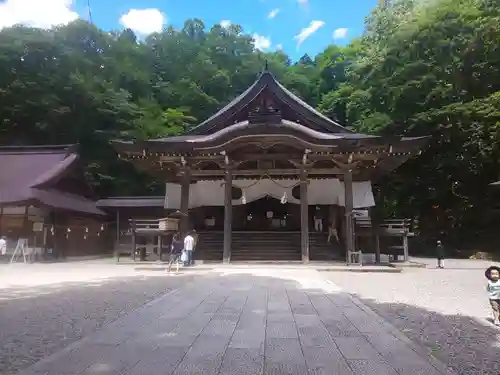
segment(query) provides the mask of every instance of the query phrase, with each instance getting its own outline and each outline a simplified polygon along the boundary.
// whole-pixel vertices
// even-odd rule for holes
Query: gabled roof
[[[47,206],[54,208],[81,212],[90,214],[105,215],[102,211],[97,208],[95,202],[82,196],[59,190],[56,186],[57,182],[73,171],[78,167],[79,159],[75,145],[66,145],[62,146],[41,146],[11,147],[0,147],[0,206],[32,204]]]
[[[205,135],[221,129],[216,127],[221,124],[226,122],[243,110],[265,90],[268,90],[279,102],[293,111],[308,119],[310,122],[316,124],[321,131],[332,133],[353,133],[351,131],[316,110],[308,104],[281,85],[270,72],[266,69],[259,77],[255,83],[239,96],[232,101],[209,118],[188,132],[188,134],[199,135]],[[295,119],[288,119],[293,121]]]

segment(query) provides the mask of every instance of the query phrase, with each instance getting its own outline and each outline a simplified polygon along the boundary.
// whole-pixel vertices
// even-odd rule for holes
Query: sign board
[[[33,225],[33,231],[36,232],[42,232],[43,230],[43,223],[41,222],[34,222]]]

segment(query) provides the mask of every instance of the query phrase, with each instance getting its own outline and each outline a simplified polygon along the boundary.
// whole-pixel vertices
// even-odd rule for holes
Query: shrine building
[[[397,136],[385,137],[356,133],[320,113],[281,85],[269,71],[265,70],[253,85],[223,108],[184,135],[132,142],[117,141],[112,144],[121,158],[131,161],[137,168],[166,181],[166,193],[164,199],[153,198],[167,210],[178,210],[189,215],[181,220],[180,231],[184,233],[194,228],[199,234],[199,248],[195,253],[197,260],[204,261],[293,260],[300,261],[340,259],[355,251],[353,211],[368,212],[375,204],[371,182],[395,169],[411,157],[418,154],[427,141],[427,137],[410,138]],[[328,233],[336,238],[328,240]]]

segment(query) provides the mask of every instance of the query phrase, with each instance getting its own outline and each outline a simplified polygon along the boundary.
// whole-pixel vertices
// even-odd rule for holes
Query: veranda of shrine
[[[384,137],[356,133],[320,113],[282,86],[269,71],[265,70],[251,87],[219,111],[184,135],[133,142],[117,141],[113,143],[120,158],[131,161],[137,168],[152,174],[166,182],[165,209],[177,209],[186,214],[180,220],[180,232],[184,233],[198,226],[193,224],[202,211],[205,225],[202,230],[210,230],[212,214],[219,206],[223,213],[223,237],[221,262],[231,262],[235,229],[242,229],[252,218],[248,211],[241,212],[241,208],[267,196],[273,197],[274,204],[292,205],[290,222],[295,221],[300,229],[300,260],[305,263],[310,262],[310,234],[316,210],[324,209],[324,229],[335,226],[339,229],[339,240],[348,263],[354,262],[353,255],[360,255],[355,234],[356,223],[353,217],[353,209],[368,209],[374,205],[371,182],[392,171],[411,157],[419,154],[426,141],[426,137],[411,138],[398,136]],[[368,217],[358,226],[367,228],[378,236],[380,228],[372,225]],[[275,229],[294,226],[285,221],[285,215]],[[338,212],[338,225],[330,221],[331,212]],[[409,230],[404,224],[399,230],[404,238]],[[364,191],[356,194],[356,188],[362,185]],[[268,212],[266,200],[260,205]],[[255,236],[261,235],[263,231],[255,231]],[[379,259],[379,249],[373,249]],[[252,189],[253,193],[248,197],[248,190]],[[246,230],[252,232],[250,225]]]

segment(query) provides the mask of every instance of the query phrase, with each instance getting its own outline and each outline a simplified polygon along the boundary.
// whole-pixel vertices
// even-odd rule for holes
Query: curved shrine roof
[[[139,152],[138,147],[153,152],[184,152],[201,151],[209,149],[220,148],[232,142],[243,139],[263,139],[271,137],[285,137],[294,138],[311,146],[348,148],[365,146],[370,147],[382,146],[391,143],[408,148],[418,148],[428,137],[394,137],[390,138],[356,133],[323,133],[288,120],[272,123],[251,123],[247,120],[229,126],[208,135],[185,135],[154,139],[140,142],[113,142],[118,152]]]
[[[78,166],[79,158],[74,145],[50,146],[8,147],[0,147],[0,206],[38,204],[55,208],[99,215],[105,214],[97,208],[95,202],[87,198],[61,190],[56,187],[57,182],[63,178]]]

